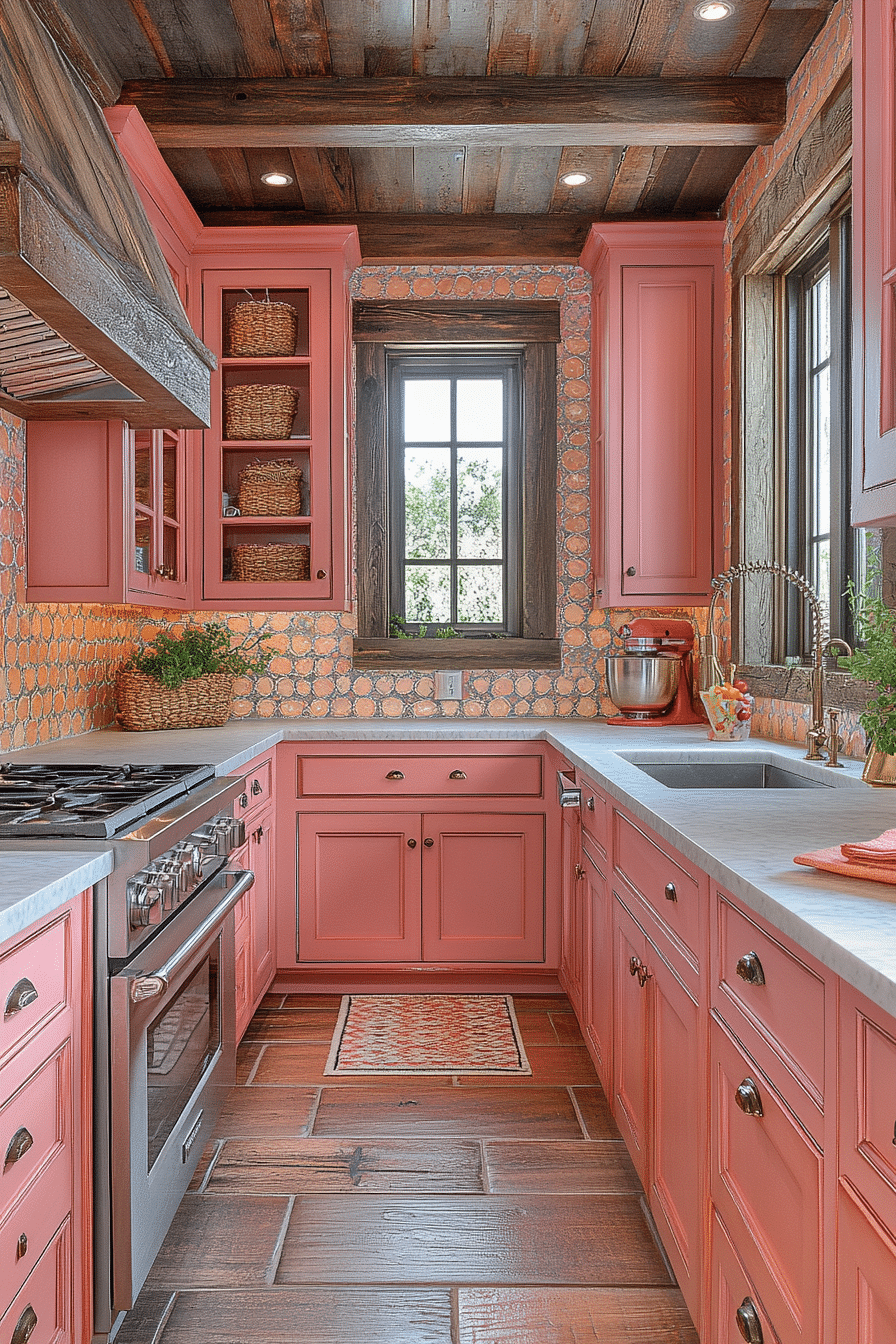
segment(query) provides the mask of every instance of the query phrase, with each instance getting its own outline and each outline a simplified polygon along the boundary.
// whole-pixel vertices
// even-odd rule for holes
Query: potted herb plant
[[[867,753],[863,777],[867,782],[878,785],[896,784],[896,612],[887,606],[880,595],[880,562],[869,563],[868,588],[860,593],[851,580],[848,586],[848,599],[853,618],[857,648],[851,656],[839,659],[839,663],[856,679],[870,683],[876,690],[858,718],[867,738]]]
[[[119,672],[117,682],[118,707],[117,722],[126,730],[141,731],[174,728],[222,726],[230,716],[234,680],[239,676],[257,674],[266,668],[272,652],[261,635],[251,642],[234,647],[232,633],[224,624],[212,622],[202,626],[188,626],[175,634],[163,629],[147,647],[136,650]]]

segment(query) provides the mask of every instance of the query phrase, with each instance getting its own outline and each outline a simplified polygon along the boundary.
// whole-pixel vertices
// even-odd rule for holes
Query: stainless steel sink
[[[678,789],[806,789],[833,787],[834,781],[812,778],[774,763],[730,760],[709,762],[705,761],[643,762],[629,760],[636,768],[668,787]]]

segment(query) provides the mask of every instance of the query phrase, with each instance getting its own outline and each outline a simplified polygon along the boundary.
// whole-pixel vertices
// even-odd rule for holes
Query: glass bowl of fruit
[[[749,693],[747,683],[741,680],[714,685],[701,691],[700,696],[707,714],[710,739],[736,741],[749,738],[754,703],[753,698]]]

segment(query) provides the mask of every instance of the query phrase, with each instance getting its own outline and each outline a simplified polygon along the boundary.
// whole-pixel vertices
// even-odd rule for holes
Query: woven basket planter
[[[127,731],[147,731],[177,728],[222,727],[230,717],[234,678],[230,673],[210,673],[185,682],[176,689],[168,688],[146,674],[131,670],[121,670],[117,679],[118,713],[115,720]]]
[[[242,515],[256,516],[260,515],[273,516],[299,515],[301,511],[302,472],[290,459],[281,459],[276,461],[252,463],[241,472],[239,478],[239,507]]]
[[[287,439],[290,434],[298,403],[299,392],[294,386],[273,384],[245,384],[227,388],[224,392],[224,431],[226,440],[248,440]]]
[[[246,583],[307,581],[310,577],[310,546],[299,544],[270,544],[266,545],[243,544],[233,547],[232,580]]]
[[[228,356],[257,357],[289,357],[295,354],[298,315],[295,308],[288,303],[251,300],[236,305],[230,315],[228,325],[227,352]]]

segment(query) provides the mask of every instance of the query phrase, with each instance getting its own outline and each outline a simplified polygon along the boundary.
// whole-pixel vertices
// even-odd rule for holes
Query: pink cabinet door
[[[816,1344],[821,1337],[822,1155],[758,1067],[716,1022],[711,1022],[712,1114],[711,1195],[771,1316],[782,1344]]]
[[[847,1184],[841,1182],[839,1206],[838,1339],[851,1344],[896,1344],[896,1244],[892,1229],[879,1222]]]
[[[650,946],[644,932],[617,898],[613,908],[614,998],[613,1101],[615,1118],[643,1185],[648,1184],[648,1116],[649,1094],[648,1052],[649,1006],[648,980],[644,977],[650,958]]]
[[[414,812],[360,814],[310,813],[298,815],[298,954],[300,962],[390,962],[420,959],[420,815]]]
[[[583,1016],[583,932],[582,928],[583,908],[581,849],[581,830],[578,813],[566,808],[562,815],[561,842],[561,957],[560,980],[581,1022]]]
[[[252,897],[252,990],[253,1006],[257,1005],[273,979],[275,968],[275,923],[273,870],[273,817],[271,809],[267,809],[250,822],[248,845],[249,866],[255,875],[255,883],[250,893]]]
[[[422,891],[424,960],[463,963],[495,961],[521,963],[543,961],[545,944],[544,879],[544,815],[518,814],[432,814],[423,816]]]
[[[586,912],[587,941],[585,945],[583,974],[585,1017],[584,1022],[585,1036],[599,1075],[606,1089],[611,1087],[612,1033],[613,1011],[612,997],[613,989],[612,910],[610,894],[604,873],[586,840],[582,846],[583,887]]]
[[[741,1344],[751,1328],[763,1344],[780,1344],[757,1290],[750,1280],[733,1247],[727,1231],[715,1213],[712,1224],[710,1323],[704,1338],[714,1344]]]

